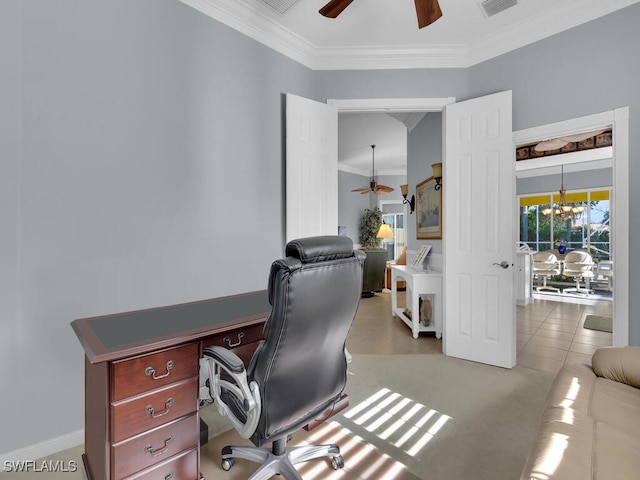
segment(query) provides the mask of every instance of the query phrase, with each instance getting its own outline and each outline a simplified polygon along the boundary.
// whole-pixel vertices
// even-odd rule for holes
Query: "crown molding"
[[[468,49],[466,45],[434,45],[421,47],[409,46],[385,46],[372,48],[366,47],[345,47],[317,48],[315,53],[314,70],[357,70],[435,68],[465,68],[468,63]]]
[[[482,62],[578,26],[636,3],[640,0],[608,0],[604,2],[600,0],[582,0],[580,8],[577,12],[574,5],[566,4],[529,18],[486,37],[477,42],[470,48],[467,66],[471,66]]]
[[[411,46],[355,47],[318,47],[280,24],[257,9],[235,0],[179,0],[179,1],[267,46],[313,70],[361,70],[384,69],[447,68],[466,68],[577,26],[636,3],[640,0],[581,0],[580,10],[575,11],[575,5],[564,4],[557,8],[529,18],[517,24],[500,30],[473,43],[473,45],[459,44]]]
[[[287,29],[269,17],[244,3],[233,0],[178,0],[185,4],[245,35],[308,67],[313,69],[314,58],[317,47],[300,36]]]

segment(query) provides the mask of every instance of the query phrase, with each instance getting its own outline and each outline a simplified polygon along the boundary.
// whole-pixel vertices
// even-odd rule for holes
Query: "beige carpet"
[[[377,450],[371,444],[334,422],[324,424],[309,432],[302,430],[295,434],[290,446],[301,444],[319,444],[336,443],[340,446],[345,465],[344,469],[336,470],[332,468],[330,460],[319,459],[297,465],[298,471],[305,480],[369,480],[373,479],[406,480],[420,480],[407,470],[405,466]],[[220,465],[220,449],[227,445],[252,445],[250,441],[240,438],[235,431],[228,431],[210,440],[201,450],[201,469],[205,478],[219,480],[234,480],[247,479],[257,469],[257,464],[244,460],[238,460],[229,472],[225,472]],[[283,479],[275,475],[272,479]]]
[[[299,431],[294,437],[294,442],[339,443],[343,452],[346,468],[335,472],[328,461],[318,459],[300,467],[304,480],[348,479],[355,480],[463,480],[518,479],[539,422],[542,405],[553,378],[551,374],[521,367],[508,370],[446,357],[441,354],[418,354],[396,355],[356,354],[351,365],[347,391],[350,396],[350,407],[332,418],[332,423],[309,432]],[[219,480],[246,479],[256,467],[249,462],[239,460],[229,473],[220,468],[220,450],[222,446],[242,441],[211,405],[201,411],[209,425],[211,440],[202,450],[201,465],[205,478]],[[81,462],[82,447],[76,447],[47,458],[57,460]],[[45,475],[47,479],[74,480],[83,478],[81,467],[77,472]],[[0,479],[33,479],[33,474],[0,472]]]
[[[538,425],[543,403],[553,378],[551,374],[521,367],[508,370],[446,357],[440,354],[384,355],[355,355],[351,365],[347,392],[351,398],[349,408],[333,417],[329,430],[337,439],[328,440],[329,434],[316,439],[307,437],[313,433],[300,432],[294,436],[294,442],[338,443],[344,451],[345,471],[334,472],[328,461],[314,461],[298,469],[306,480],[322,480],[337,478],[353,480],[402,480],[416,477],[425,480],[448,480],[469,479],[478,480],[515,479],[519,476]],[[223,472],[220,466],[220,449],[226,444],[241,444],[235,432],[227,432],[211,440],[202,451],[203,470],[215,472],[215,479],[245,479],[256,467],[249,462],[239,460],[230,472]],[[214,430],[226,427],[216,419],[214,414],[209,413],[208,421]]]

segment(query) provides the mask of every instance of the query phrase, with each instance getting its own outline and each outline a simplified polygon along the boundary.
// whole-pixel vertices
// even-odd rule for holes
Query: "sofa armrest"
[[[640,347],[607,347],[596,350],[592,358],[592,367],[596,375],[605,378],[635,387],[640,389]]]

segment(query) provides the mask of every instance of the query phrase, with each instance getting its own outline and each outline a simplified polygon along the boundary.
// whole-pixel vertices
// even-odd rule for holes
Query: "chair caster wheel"
[[[221,465],[223,470],[225,471],[229,471],[233,466],[235,462],[233,458],[229,458],[227,459],[223,459]]]
[[[342,456],[341,455],[337,455],[337,456],[332,457],[331,461],[332,467],[336,470],[342,469],[344,466],[344,460]]]

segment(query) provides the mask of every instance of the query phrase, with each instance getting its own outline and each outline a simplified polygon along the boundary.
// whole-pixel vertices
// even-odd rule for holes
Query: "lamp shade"
[[[408,193],[408,184],[402,184],[404,185],[400,185],[401,194],[406,197]]]
[[[442,176],[442,163],[434,163],[436,164],[432,164],[433,176],[441,178]]]
[[[378,232],[376,236],[376,238],[391,238],[393,237],[393,233],[389,225],[385,223],[383,223],[380,227]]]

